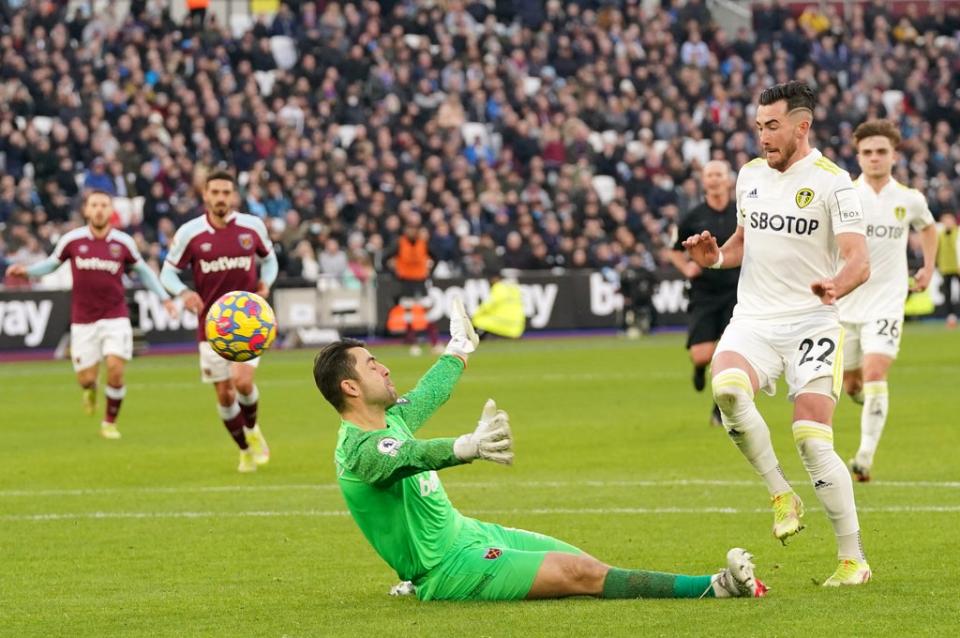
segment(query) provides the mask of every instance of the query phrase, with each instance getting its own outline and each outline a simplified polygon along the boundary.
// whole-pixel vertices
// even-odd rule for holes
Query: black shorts
[[[426,282],[422,280],[421,281],[411,280],[401,280],[398,280],[400,284],[400,293],[399,297],[418,301],[427,296]]]
[[[731,318],[737,300],[735,293],[729,295],[699,296],[692,300],[688,309],[689,317],[688,337],[686,346],[688,350],[692,345],[718,341]]]

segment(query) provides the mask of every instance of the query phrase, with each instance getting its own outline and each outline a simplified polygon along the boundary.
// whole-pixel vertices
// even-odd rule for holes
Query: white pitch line
[[[349,512],[345,510],[307,510],[267,511],[255,510],[234,512],[196,511],[152,512],[102,512],[16,514],[0,516],[0,521],[7,522],[127,519],[184,519],[300,517],[304,518],[349,517]],[[472,516],[511,515],[570,515],[581,516],[616,515],[723,514],[728,515],[769,514],[769,508],[752,508],[712,507],[700,508],[657,507],[653,508],[550,508],[471,510],[466,512]],[[950,506],[888,506],[859,508],[859,512],[872,513],[960,513],[960,505]],[[809,511],[819,511],[819,508],[808,508]]]
[[[179,486],[175,487],[143,486],[104,488],[81,488],[17,489],[0,490],[0,498],[59,496],[90,496],[124,494],[166,494],[275,492],[288,491],[329,491],[339,489],[336,483],[310,484],[236,485],[208,486]],[[643,488],[711,486],[716,487],[759,487],[761,482],[745,480],[677,479],[673,480],[628,480],[532,481],[444,482],[444,486],[455,489],[527,488],[575,488],[579,487],[598,488],[632,487]],[[905,488],[960,489],[960,481],[874,481],[868,486],[862,488],[871,490],[871,486]]]

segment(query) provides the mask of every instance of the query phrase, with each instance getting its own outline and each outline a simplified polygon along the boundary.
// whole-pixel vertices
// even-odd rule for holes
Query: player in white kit
[[[784,475],[771,443],[770,433],[753,400],[758,389],[773,395],[779,377],[786,376],[789,397],[794,403],[792,433],[801,458],[837,538],[839,565],[824,586],[865,584],[872,574],[863,552],[851,476],[833,446],[832,416],[842,386],[842,331],[835,302],[869,278],[869,263],[861,204],[848,174],[810,146],[809,136],[816,100],[812,89],[802,82],[789,82],[762,91],[756,114],[757,133],[765,156],[749,162],[739,172],[736,189],[738,230],[721,248],[708,231],[688,238],[683,244],[701,267],[741,267],[737,302],[732,319],[719,342],[713,361],[713,392],[730,438],[762,477],[770,491],[774,512],[773,534],[782,541],[800,531],[803,505]]]
[[[861,416],[861,439],[858,451],[848,465],[858,481],[869,481],[875,453],[887,418],[889,403],[887,373],[898,352],[903,327],[904,307],[909,285],[906,249],[910,227],[920,232],[924,263],[914,277],[913,290],[926,290],[934,270],[938,238],[934,220],[924,196],[918,191],[898,183],[891,175],[901,137],[896,125],[886,119],[862,123],[853,133],[862,175],[854,183],[863,205],[872,275],[868,281],[839,302],[840,318],[846,331],[844,346],[844,384],[846,392],[863,406]]]

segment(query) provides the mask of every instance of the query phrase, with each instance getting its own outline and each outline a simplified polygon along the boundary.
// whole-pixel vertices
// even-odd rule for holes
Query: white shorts
[[[860,368],[862,364],[863,354],[879,354],[895,359],[898,353],[903,327],[903,317],[901,317],[876,319],[862,323],[842,323],[846,333],[844,344],[844,370],[852,370]]]
[[[792,401],[812,380],[827,377],[832,379],[832,395],[835,400],[839,398],[842,381],[843,359],[843,329],[838,320],[830,317],[815,316],[794,322],[733,318],[725,330],[717,346],[716,353],[727,351],[735,352],[746,358],[757,374],[760,388],[769,395],[775,395],[777,381],[781,375],[785,375],[788,387],[788,399]]]
[[[125,360],[131,360],[133,352],[133,337],[131,324],[128,318],[124,317],[103,319],[88,324],[72,324],[70,329],[71,333],[71,357],[74,370],[79,371],[89,368],[97,364],[107,355],[117,356]]]
[[[230,364],[246,365],[254,367],[258,366],[260,361],[259,357],[243,362],[231,362],[217,354],[212,348],[208,342],[204,341],[198,344],[201,373],[201,379],[203,383],[212,383],[230,380]]]

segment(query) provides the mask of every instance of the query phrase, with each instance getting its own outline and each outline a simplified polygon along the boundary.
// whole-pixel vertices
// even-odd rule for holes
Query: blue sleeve
[[[169,262],[165,262],[161,270],[159,280],[169,293],[175,296],[180,294],[188,288],[179,278],[179,270]]]
[[[29,277],[40,277],[51,273],[57,270],[62,263],[57,257],[51,255],[42,261],[27,267],[26,272]]]
[[[138,275],[141,281],[147,289],[155,293],[163,300],[167,300],[171,298],[156,275],[142,259],[135,262],[132,268]]]
[[[278,260],[273,250],[265,257],[261,263],[261,272],[260,279],[269,287],[273,287],[272,286],[278,276],[279,268]]]

